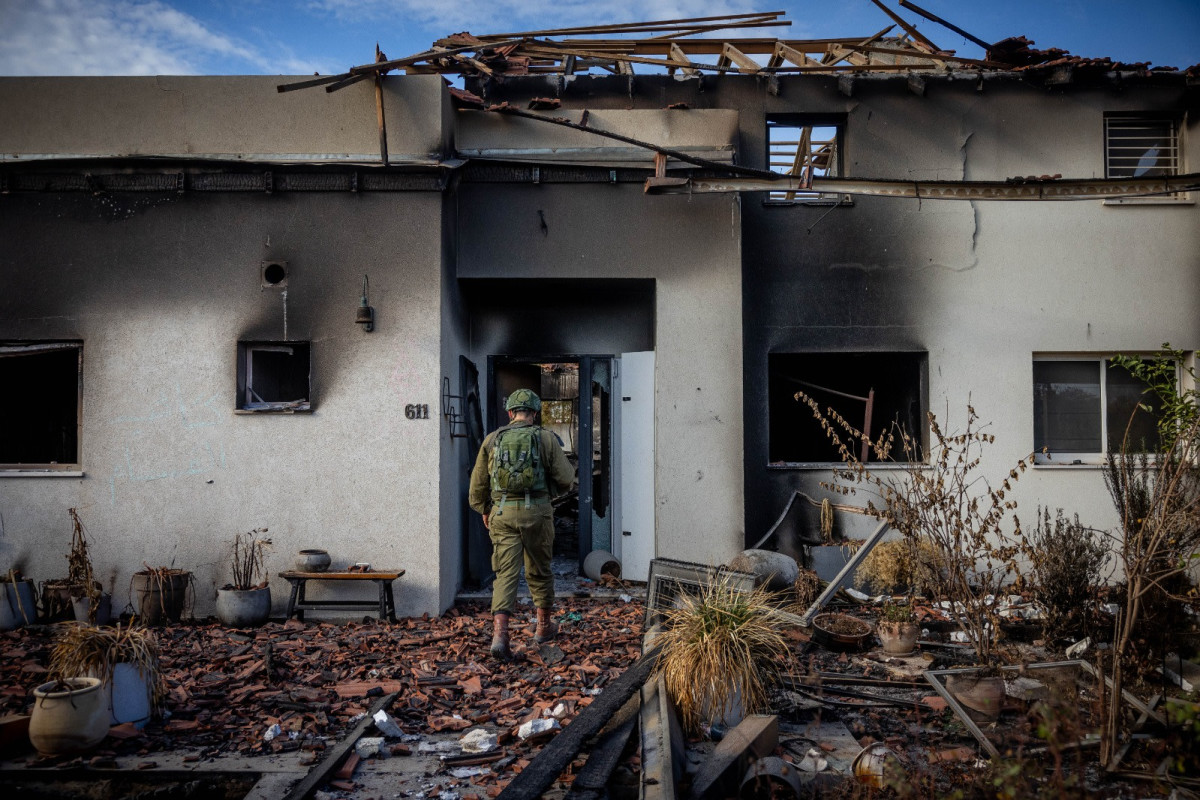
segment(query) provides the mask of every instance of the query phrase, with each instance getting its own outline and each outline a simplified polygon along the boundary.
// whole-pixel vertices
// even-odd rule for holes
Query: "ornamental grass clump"
[[[772,619],[771,595],[763,589],[742,592],[717,579],[695,594],[682,594],[674,608],[665,611],[664,630],[658,640],[662,647],[655,671],[663,677],[667,692],[676,704],[683,726],[691,733],[700,732],[703,725],[719,721],[739,709],[747,714],[760,713],[768,708],[769,691],[787,671],[789,648],[777,622]]]
[[[157,712],[165,695],[165,685],[159,665],[159,648],[154,634],[147,629],[135,626],[87,626],[74,623],[63,623],[58,626],[58,635],[50,656],[49,671],[57,681],[73,677],[95,676],[105,683],[111,682],[116,664],[127,663],[134,667],[150,687],[152,708]]]

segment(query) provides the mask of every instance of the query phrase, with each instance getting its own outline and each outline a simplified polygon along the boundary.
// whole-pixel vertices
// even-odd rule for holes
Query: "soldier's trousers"
[[[490,537],[493,549],[491,563],[496,576],[493,584],[492,613],[514,613],[516,602],[516,593],[522,563],[535,608],[551,608],[554,603],[554,590],[551,566],[554,533],[552,505],[545,502],[531,505],[527,510],[523,503],[496,506],[489,517]]]

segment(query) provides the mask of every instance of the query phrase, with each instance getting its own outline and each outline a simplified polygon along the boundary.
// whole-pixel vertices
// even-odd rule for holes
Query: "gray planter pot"
[[[269,586],[260,588],[244,590],[234,589],[217,589],[216,613],[221,622],[227,626],[241,628],[258,626],[263,624],[268,620],[271,609],[271,598]]]

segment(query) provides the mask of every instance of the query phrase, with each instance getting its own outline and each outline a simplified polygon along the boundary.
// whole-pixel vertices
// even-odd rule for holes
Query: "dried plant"
[[[819,596],[821,589],[821,580],[815,571],[801,568],[793,585],[794,596],[793,605],[800,610],[796,613],[804,613]]]
[[[269,530],[264,527],[235,535],[232,544],[230,561],[233,577],[233,583],[225,587],[240,590],[258,589],[267,584],[265,565],[265,555],[270,549],[272,542],[270,538],[259,538]]]
[[[665,629],[659,637],[662,647],[655,672],[662,675],[668,693],[675,702],[685,729],[695,734],[703,725],[723,718],[739,705],[747,713],[758,713],[767,709],[769,689],[786,673],[789,656],[788,644],[772,614],[774,610],[770,594],[761,588],[745,593],[717,579],[696,593],[681,595],[675,608],[665,611]]]
[[[190,571],[166,566],[152,567],[143,561],[144,569],[135,573],[131,578],[129,592],[131,599],[134,595],[133,577],[146,576],[145,595],[158,597],[159,611],[163,618],[167,618],[173,599],[178,596],[177,587],[177,579],[184,578],[183,595],[183,608],[187,607],[187,594],[193,587],[193,577]],[[145,597],[138,597],[139,604],[137,613],[143,617],[142,623],[149,614],[144,605]]]
[[[1154,644],[1142,629],[1150,609],[1177,607],[1182,601],[1196,602],[1198,595],[1188,575],[1200,553],[1200,394],[1195,388],[1178,391],[1177,372],[1185,354],[1166,345],[1155,359],[1120,357],[1113,360],[1147,384],[1147,392],[1157,395],[1162,404],[1158,450],[1149,456],[1138,443],[1131,442],[1128,425],[1118,451],[1109,455],[1105,471],[1106,484],[1120,518],[1117,557],[1125,576],[1123,600],[1117,616],[1112,658],[1108,665],[1112,686],[1102,731],[1101,760],[1114,770],[1122,718],[1121,694],[1125,681],[1125,671],[1145,646]],[[1193,388],[1197,376],[1188,368]]]
[[[974,408],[968,403],[965,428],[955,434],[943,430],[933,412],[927,415],[932,440],[927,453],[920,440],[896,425],[873,441],[830,408],[824,411],[808,394],[799,391],[794,398],[808,406],[839,454],[846,468],[836,471],[834,480],[822,486],[841,495],[855,494],[860,487],[881,500],[882,507],[868,500],[867,513],[887,522],[911,542],[927,541],[940,556],[942,568],[930,574],[935,592],[954,601],[958,619],[981,664],[992,667],[1000,655],[997,645],[1000,620],[993,600],[1007,584],[1021,575],[1017,558],[1029,548],[1015,511],[1018,505],[1010,496],[1017,479],[1027,470],[1032,458],[1021,458],[995,488],[980,472],[983,450],[996,439],[981,424]],[[878,474],[867,467],[854,452],[858,444],[867,444],[879,461],[889,461],[894,447],[902,453],[902,470]]]
[[[85,530],[76,508],[68,508],[73,527],[71,546],[67,556],[68,564],[68,583],[72,588],[72,593],[79,591],[89,599],[89,623],[94,625],[102,591],[99,583],[95,580],[93,567],[90,558]]]
[[[1039,509],[1038,524],[1031,538],[1031,585],[1034,595],[1047,612],[1047,632],[1052,636],[1086,635],[1091,612],[1103,582],[1102,570],[1111,558],[1106,542],[1099,539],[1098,532],[1081,524],[1077,515],[1069,521],[1059,508],[1052,522],[1048,508]]]
[[[165,694],[165,683],[159,667],[159,648],[153,633],[142,627],[83,626],[76,623],[63,623],[57,626],[58,635],[50,657],[49,671],[54,679],[61,681],[71,677],[94,676],[106,683],[111,681],[115,666],[120,663],[128,663],[134,666],[151,689],[152,708],[157,711]]]
[[[855,583],[860,587],[869,587],[878,592],[889,592],[899,588],[906,594],[930,595],[937,589],[944,566],[941,553],[934,545],[925,539],[904,537],[879,543],[873,547],[855,571]]]

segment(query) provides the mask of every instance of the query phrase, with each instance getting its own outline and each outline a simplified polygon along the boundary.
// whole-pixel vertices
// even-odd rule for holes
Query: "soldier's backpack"
[[[491,492],[501,494],[501,504],[511,494],[524,494],[528,507],[532,492],[546,493],[547,486],[540,440],[540,426],[503,427],[497,434],[494,444],[491,475]]]

